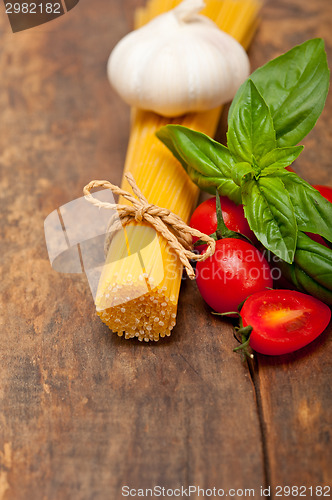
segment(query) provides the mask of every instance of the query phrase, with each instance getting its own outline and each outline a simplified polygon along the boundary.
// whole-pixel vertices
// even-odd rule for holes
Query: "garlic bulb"
[[[246,52],[238,42],[229,35],[220,30],[212,21],[198,13],[204,6],[203,0],[185,0],[174,9],[157,17],[141,28],[130,33],[119,42],[111,53],[108,63],[108,75],[111,83],[120,96],[130,105],[155,112],[165,116],[178,116],[185,113],[208,110],[231,100],[239,87],[249,75],[249,62]]]

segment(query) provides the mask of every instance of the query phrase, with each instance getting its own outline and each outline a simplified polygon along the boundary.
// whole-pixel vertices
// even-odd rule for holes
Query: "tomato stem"
[[[252,332],[253,328],[251,325],[244,327],[242,318],[240,312],[231,311],[233,312],[220,313],[212,312],[212,314],[219,316],[229,316],[234,315],[238,316],[239,320],[239,326],[234,327],[233,333],[235,338],[241,345],[233,349],[233,352],[240,352],[247,358],[254,359],[254,354],[250,353],[248,349],[250,340],[250,336]],[[242,302],[239,307],[243,305],[244,301]],[[241,340],[236,336],[240,335]]]
[[[254,356],[253,354],[249,352],[248,348],[250,345],[250,336],[253,329],[253,327],[249,325],[245,327],[244,328],[241,324],[241,327],[237,327],[235,328],[235,332],[241,336],[241,345],[233,349],[233,352],[241,352],[244,356],[246,359],[247,357],[253,360]],[[240,323],[242,324],[242,319],[241,317]]]
[[[218,240],[225,238],[232,238],[239,239],[244,238],[252,244],[251,240],[246,236],[241,233],[228,229],[224,221],[221,206],[220,197],[217,189],[216,192],[216,207],[217,223],[217,227],[216,232],[210,237],[214,237],[215,234],[215,239]]]
[[[251,244],[253,244],[251,240],[245,235],[239,232],[228,229],[224,221],[221,206],[220,197],[217,189],[216,192],[216,208],[217,224],[217,228],[215,232],[209,235],[212,238],[216,241],[226,238],[243,239],[247,241]],[[194,247],[200,246],[207,243],[201,240],[199,240],[194,243]]]
[[[240,313],[238,311],[234,311],[222,313],[220,313],[212,311],[213,316],[214,315],[221,316],[233,316],[235,315],[240,317],[238,318],[241,318]]]
[[[249,338],[248,340],[244,342],[239,346],[233,349],[233,352],[237,352],[242,351],[240,352],[246,356],[244,357],[248,357],[252,359],[254,356],[253,354],[249,353],[248,349],[249,345]]]

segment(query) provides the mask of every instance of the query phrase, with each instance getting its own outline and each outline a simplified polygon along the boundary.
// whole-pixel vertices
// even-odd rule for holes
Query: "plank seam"
[[[247,363],[250,376],[254,390],[255,397],[261,437],[261,442],[263,461],[263,472],[265,485],[265,489],[271,486],[271,480],[270,467],[267,444],[267,430],[263,410],[262,397],[260,389],[260,385],[258,379],[258,364],[256,360],[248,360]],[[271,495],[265,498],[271,499]]]

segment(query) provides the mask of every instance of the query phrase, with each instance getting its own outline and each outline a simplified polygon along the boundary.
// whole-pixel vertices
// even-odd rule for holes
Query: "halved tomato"
[[[255,293],[246,300],[241,310],[241,315],[244,327],[252,326],[249,343],[254,350],[260,353],[270,355],[277,355],[289,353],[299,349],[310,343],[324,331],[331,319],[331,311],[329,307],[314,297],[298,292],[290,290],[268,290]]]

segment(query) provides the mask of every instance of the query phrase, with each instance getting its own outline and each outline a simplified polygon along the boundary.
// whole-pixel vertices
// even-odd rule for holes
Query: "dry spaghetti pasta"
[[[136,337],[140,340],[157,340],[161,337],[169,336],[176,322],[177,305],[182,275],[182,264],[163,238],[146,224],[132,222],[122,231],[117,232],[112,240],[100,280],[95,302],[98,315],[117,334],[126,338]],[[164,118],[152,112],[135,109],[132,116],[132,123],[124,173],[129,172],[133,175],[139,188],[150,203],[167,208],[187,222],[197,202],[198,190],[179,163],[156,137],[155,132],[167,123],[177,123],[213,136],[220,116],[221,108],[204,112],[188,114],[176,119]],[[247,49],[257,25],[260,6],[259,0],[206,0],[206,6],[202,13],[209,17],[223,30],[231,35]],[[149,0],[146,7],[136,10],[135,27],[138,28],[156,16],[175,7],[181,0]],[[129,187],[124,177],[121,186],[126,191]],[[119,203],[126,203],[125,199],[120,199]]]

